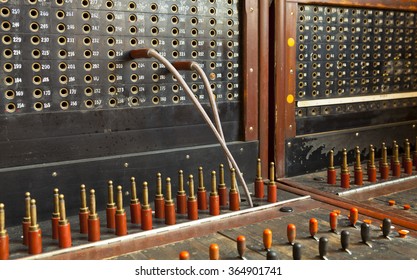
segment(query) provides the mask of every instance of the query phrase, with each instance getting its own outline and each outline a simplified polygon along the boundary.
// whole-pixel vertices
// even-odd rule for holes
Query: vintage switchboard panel
[[[281,80],[286,85],[276,88],[278,112],[276,148],[282,161],[278,172],[282,176],[294,176],[326,169],[328,165],[329,151],[334,150],[335,166],[341,165],[343,148],[347,150],[349,164],[354,161],[356,145],[358,146],[363,160],[369,160],[371,144],[374,148],[376,158],[381,157],[383,142],[387,148],[389,157],[392,156],[396,140],[400,155],[405,153],[406,141],[414,150],[417,131],[417,59],[416,55],[417,33],[416,25],[417,17],[415,1],[319,1],[312,3],[308,1],[280,1],[276,6],[276,16],[278,20],[276,31],[276,41],[278,52],[277,60],[281,60],[285,66],[282,71],[278,70],[276,80]]]
[[[247,21],[252,24],[251,38],[256,35],[257,14],[245,11],[250,3],[256,10],[257,2],[234,0],[173,0],[167,1],[151,0],[141,1],[119,0],[0,0],[0,199],[7,207],[7,225],[19,224],[24,214],[24,198],[27,191],[36,199],[40,220],[49,218],[52,212],[53,189],[58,188],[67,198],[68,214],[76,214],[79,208],[80,184],[96,189],[98,208],[104,208],[107,200],[106,188],[108,179],[125,187],[128,198],[130,177],[134,176],[139,184],[147,180],[150,185],[150,197],[154,196],[157,171],[164,177],[172,177],[175,188],[179,169],[186,174],[196,174],[201,165],[207,173],[218,169],[219,164],[227,164],[226,158],[211,130],[178,82],[162,63],[154,59],[132,59],[129,54],[134,49],[153,48],[171,62],[178,61],[193,61],[199,64],[207,75],[216,100],[226,142],[248,180],[254,178],[258,147],[256,128],[250,122],[256,122],[256,111],[249,120],[243,116],[252,106],[256,110],[257,90],[257,71],[253,61],[245,60],[244,52],[256,50],[257,46],[247,48],[246,41],[249,37],[243,26]],[[209,116],[214,120],[208,96],[201,77],[194,71],[181,71],[182,76]]]

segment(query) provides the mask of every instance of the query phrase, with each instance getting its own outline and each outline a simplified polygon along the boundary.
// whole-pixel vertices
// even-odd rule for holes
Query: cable
[[[215,100],[213,91],[212,91],[210,83],[207,77],[207,76],[203,70],[198,64],[198,63],[191,61],[177,61],[172,63],[173,66],[178,70],[195,70],[199,75],[203,81],[205,88],[207,92],[211,107],[212,107],[213,114],[214,118],[217,129],[224,142],[225,138],[223,132],[219,114],[217,108],[216,100]],[[229,159],[228,160],[229,168],[233,167]]]
[[[214,96],[209,80],[207,76],[201,67],[196,62],[190,61],[176,61],[171,64],[178,70],[195,70],[199,75],[203,81],[210,103],[215,121],[216,126],[219,133],[224,142],[225,140],[226,142],[223,132],[219,114],[217,109],[217,105]],[[229,168],[230,170],[233,166],[230,160],[227,157]],[[240,200],[240,193],[239,188],[236,188],[238,193]]]
[[[231,162],[243,186],[247,200],[248,200],[250,207],[253,207],[253,203],[248,189],[246,183],[240,170],[237,164],[229,150],[225,142],[220,134],[217,130],[213,123],[187,84],[177,70],[169,61],[159,54],[156,50],[152,49],[138,49],[130,51],[130,57],[134,59],[139,58],[154,58],[161,62],[176,78],[195,105],[200,112],[202,116],[213,132],[224,151],[227,157]]]

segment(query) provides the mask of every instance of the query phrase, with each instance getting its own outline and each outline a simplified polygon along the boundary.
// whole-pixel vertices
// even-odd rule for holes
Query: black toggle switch
[[[299,243],[295,243],[293,246],[293,259],[296,260],[301,260],[302,250],[302,245]]]
[[[384,237],[388,239],[390,239],[389,235],[391,231],[391,227],[392,223],[390,219],[389,218],[385,218],[383,221],[382,228],[382,232]]]
[[[319,240],[319,254],[321,258],[321,259],[328,260],[327,255],[326,257],[328,250],[328,238],[324,237],[321,237]]]
[[[372,246],[369,242],[370,238],[370,225],[366,223],[362,223],[361,226],[361,234],[362,242],[367,245],[371,248],[372,248]]]
[[[350,239],[350,232],[346,230],[343,230],[341,233],[341,243],[342,249],[346,252],[351,255],[352,254],[350,250],[349,251]]]

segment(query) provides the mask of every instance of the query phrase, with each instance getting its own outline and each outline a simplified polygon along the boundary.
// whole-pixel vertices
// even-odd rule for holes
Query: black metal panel
[[[80,113],[81,112],[14,116],[3,119],[0,147],[2,154],[0,161],[0,167],[9,167],[50,162],[142,152],[214,143],[217,141],[213,133],[192,105],[183,105],[181,106],[172,106],[124,110],[114,110]],[[225,136],[227,141],[238,141],[241,136],[241,123],[239,119],[240,103],[232,102],[220,104],[219,109]],[[212,115],[209,106],[204,106],[207,112]]]
[[[399,108],[384,110],[383,109],[371,111],[365,110],[358,112],[346,114],[323,115],[319,115],[316,117],[308,117],[296,119],[296,123],[297,135],[313,134],[316,133],[339,130],[342,125],[344,129],[360,129],[364,127],[370,127],[377,125],[391,123],[395,123],[415,120],[417,115],[417,107],[413,107],[409,108],[405,107],[406,108]]]
[[[328,167],[328,154],[330,150],[334,149],[334,160],[335,166],[340,166],[342,159],[342,152],[345,147],[348,152],[348,163],[354,162],[355,147],[359,146],[361,151],[362,161],[368,160],[369,148],[371,144],[374,146],[376,158],[380,157],[381,153],[381,145],[385,141],[388,151],[388,156],[391,156],[392,150],[392,144],[395,139],[400,147],[400,153],[403,152],[404,144],[405,139],[409,139],[413,150],[415,146],[414,140],[417,133],[417,121],[414,122],[400,123],[393,126],[384,125],[378,126],[339,131],[306,135],[292,139],[287,139],[286,154],[286,175],[290,177],[323,170]]]

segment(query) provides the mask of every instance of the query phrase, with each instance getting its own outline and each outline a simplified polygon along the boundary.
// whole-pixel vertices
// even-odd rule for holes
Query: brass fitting
[[[387,146],[386,148],[385,143],[383,143],[382,146],[382,158],[381,163],[383,167],[388,166],[387,155]]]
[[[236,183],[236,172],[234,168],[231,168],[231,186],[230,193],[235,193],[237,192]]]
[[[335,151],[331,150],[329,152],[329,164],[328,169],[330,170],[334,170],[334,152]]]
[[[137,191],[135,177],[131,177],[131,204],[137,204],[139,201],[137,197]]]
[[[143,189],[142,194],[143,200],[142,209],[146,210],[151,208],[150,207],[148,197],[149,193],[148,195],[148,184],[145,180],[145,182],[143,182]]]
[[[5,213],[4,204],[2,203],[0,203],[0,237],[5,237],[7,234],[7,230],[5,228]]]
[[[275,181],[275,166],[274,162],[270,162],[270,166],[269,170],[270,168],[269,177],[269,181],[270,183],[274,183]]]
[[[356,146],[356,157],[355,166],[355,170],[359,171],[362,170],[360,155],[360,150],[359,146]]]
[[[162,197],[163,199],[162,188],[162,177],[161,173],[157,173],[157,177],[156,194],[156,198],[160,198]]]
[[[30,222],[31,220],[31,199],[30,194],[31,193],[27,192],[25,194],[25,215],[23,219],[23,222]]]
[[[373,147],[370,150],[370,156],[369,163],[369,167],[374,168],[375,166],[375,151]]]
[[[216,172],[214,171],[212,171],[211,176],[211,191],[210,196],[216,196],[218,195],[217,191],[216,178]]]
[[[186,194],[185,193],[184,186],[184,182],[183,171],[181,170],[179,170],[178,175],[178,182],[179,186],[178,187],[178,192],[176,192],[180,195]]]
[[[97,219],[98,217],[96,210],[96,202],[95,191],[96,190],[92,189],[90,191],[90,206],[89,219]]]
[[[64,225],[68,224],[68,220],[66,216],[66,212],[64,196],[65,195],[61,194],[59,196],[59,202],[60,218],[59,223],[60,225]]]
[[[117,188],[117,199],[116,206],[117,208],[116,213],[119,214],[124,214],[125,212],[124,208],[123,207],[123,199],[122,186],[119,185]]]
[[[114,199],[113,188],[113,181],[109,180],[108,183],[108,201],[107,206],[108,208],[112,208],[115,207]]]
[[[203,168],[200,166],[198,169],[198,179],[199,183],[198,190],[200,191],[204,191],[205,189],[204,183]]]
[[[371,152],[373,148],[374,150],[374,147],[371,143],[369,146],[369,159],[367,165],[369,169],[371,162],[370,157],[371,159]]]
[[[219,186],[223,186],[221,187],[225,186],[224,168],[224,166],[225,165],[221,164],[219,166]]]
[[[399,149],[398,144],[395,144],[393,151],[393,161],[395,164],[399,164]]]
[[[261,160],[259,157],[257,160],[257,164],[256,179],[258,180],[262,180],[262,173],[261,164]]]
[[[55,188],[54,191],[54,201],[53,199],[54,210],[52,214],[53,219],[54,218],[58,218],[60,217],[59,206],[59,192],[58,188]]]
[[[80,198],[81,202],[80,213],[84,213],[88,212],[87,202],[86,193],[86,187],[83,183],[80,187]]]
[[[343,150],[342,159],[342,163],[341,172],[347,174],[345,173],[349,173],[347,161],[347,151],[345,147]]]
[[[37,224],[37,216],[36,201],[35,199],[31,199],[30,202],[30,219],[31,225],[30,223],[29,231],[35,231],[39,229],[39,224]],[[27,194],[31,195],[28,193],[27,193]]]
[[[189,175],[189,196],[188,200],[192,201],[196,200],[196,198],[194,192],[194,182],[193,175]]]
[[[172,194],[171,189],[171,181],[170,177],[167,177],[166,180],[166,198],[165,203],[170,205],[173,204]]]
[[[410,143],[407,138],[405,141],[405,149],[404,147],[405,151],[405,159],[406,161],[410,161],[411,159],[410,144]]]

